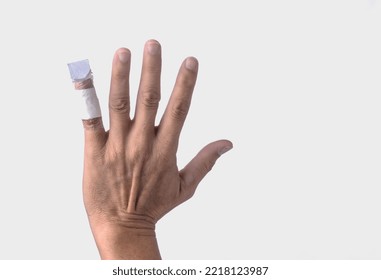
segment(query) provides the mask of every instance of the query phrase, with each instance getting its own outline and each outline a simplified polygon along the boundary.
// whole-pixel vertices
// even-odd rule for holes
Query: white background
[[[234,149],[222,157],[213,170],[205,179],[192,199],[175,209],[157,224],[157,233],[162,255],[164,259],[381,259],[381,176],[381,109],[381,4],[379,0],[261,1],[72,1],[39,1],[0,1],[0,119],[2,131],[0,145],[0,259],[97,259],[98,255],[88,224],[82,201],[81,189],[83,138],[81,121],[74,110],[74,93],[66,63],[87,58],[91,64],[105,122],[108,123],[107,104],[112,55],[118,47],[128,47],[132,52],[131,91],[135,93],[138,85],[143,47],[146,40],[154,38],[161,42],[163,51],[162,100],[159,115],[163,112],[180,64],[187,55],[197,56],[201,65],[191,110],[182,134],[178,155],[179,167],[184,166],[201,147],[214,140],[226,138],[234,142]]]

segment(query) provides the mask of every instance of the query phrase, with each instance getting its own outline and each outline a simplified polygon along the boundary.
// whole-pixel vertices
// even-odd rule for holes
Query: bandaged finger
[[[69,63],[68,66],[73,84],[74,82],[75,93],[78,100],[77,109],[78,107],[79,114],[82,120],[87,120],[96,118],[101,117],[101,111],[99,101],[94,87],[93,80],[93,76],[91,70],[88,59]]]

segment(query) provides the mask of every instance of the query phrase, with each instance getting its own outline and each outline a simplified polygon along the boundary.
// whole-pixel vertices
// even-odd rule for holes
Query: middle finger
[[[161,65],[161,46],[156,40],[150,40],[145,45],[143,59],[142,71],[138,94],[134,120],[136,127],[141,133],[154,135],[154,129],[155,119],[160,99],[160,87]]]

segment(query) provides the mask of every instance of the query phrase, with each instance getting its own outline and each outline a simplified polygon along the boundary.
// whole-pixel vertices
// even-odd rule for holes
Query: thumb
[[[220,140],[211,143],[205,146],[180,172],[180,176],[186,188],[190,188],[193,192],[196,188],[199,183],[212,168],[219,157],[226,152],[232,149],[233,145],[230,141],[226,140]]]

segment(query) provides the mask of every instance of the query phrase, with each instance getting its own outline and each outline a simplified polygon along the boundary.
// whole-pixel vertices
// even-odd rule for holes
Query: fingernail
[[[218,155],[221,155],[227,152],[233,148],[232,146],[226,146],[221,149],[220,150],[218,153],[220,154]]]
[[[195,71],[197,70],[198,64],[197,60],[194,58],[187,58],[186,63],[185,61],[185,66],[188,70]]]
[[[127,63],[129,60],[130,56],[128,52],[126,51],[122,51],[118,53],[119,60],[123,63]]]
[[[149,54],[154,55],[156,55],[160,53],[160,45],[156,42],[150,42],[147,47],[148,49]]]

